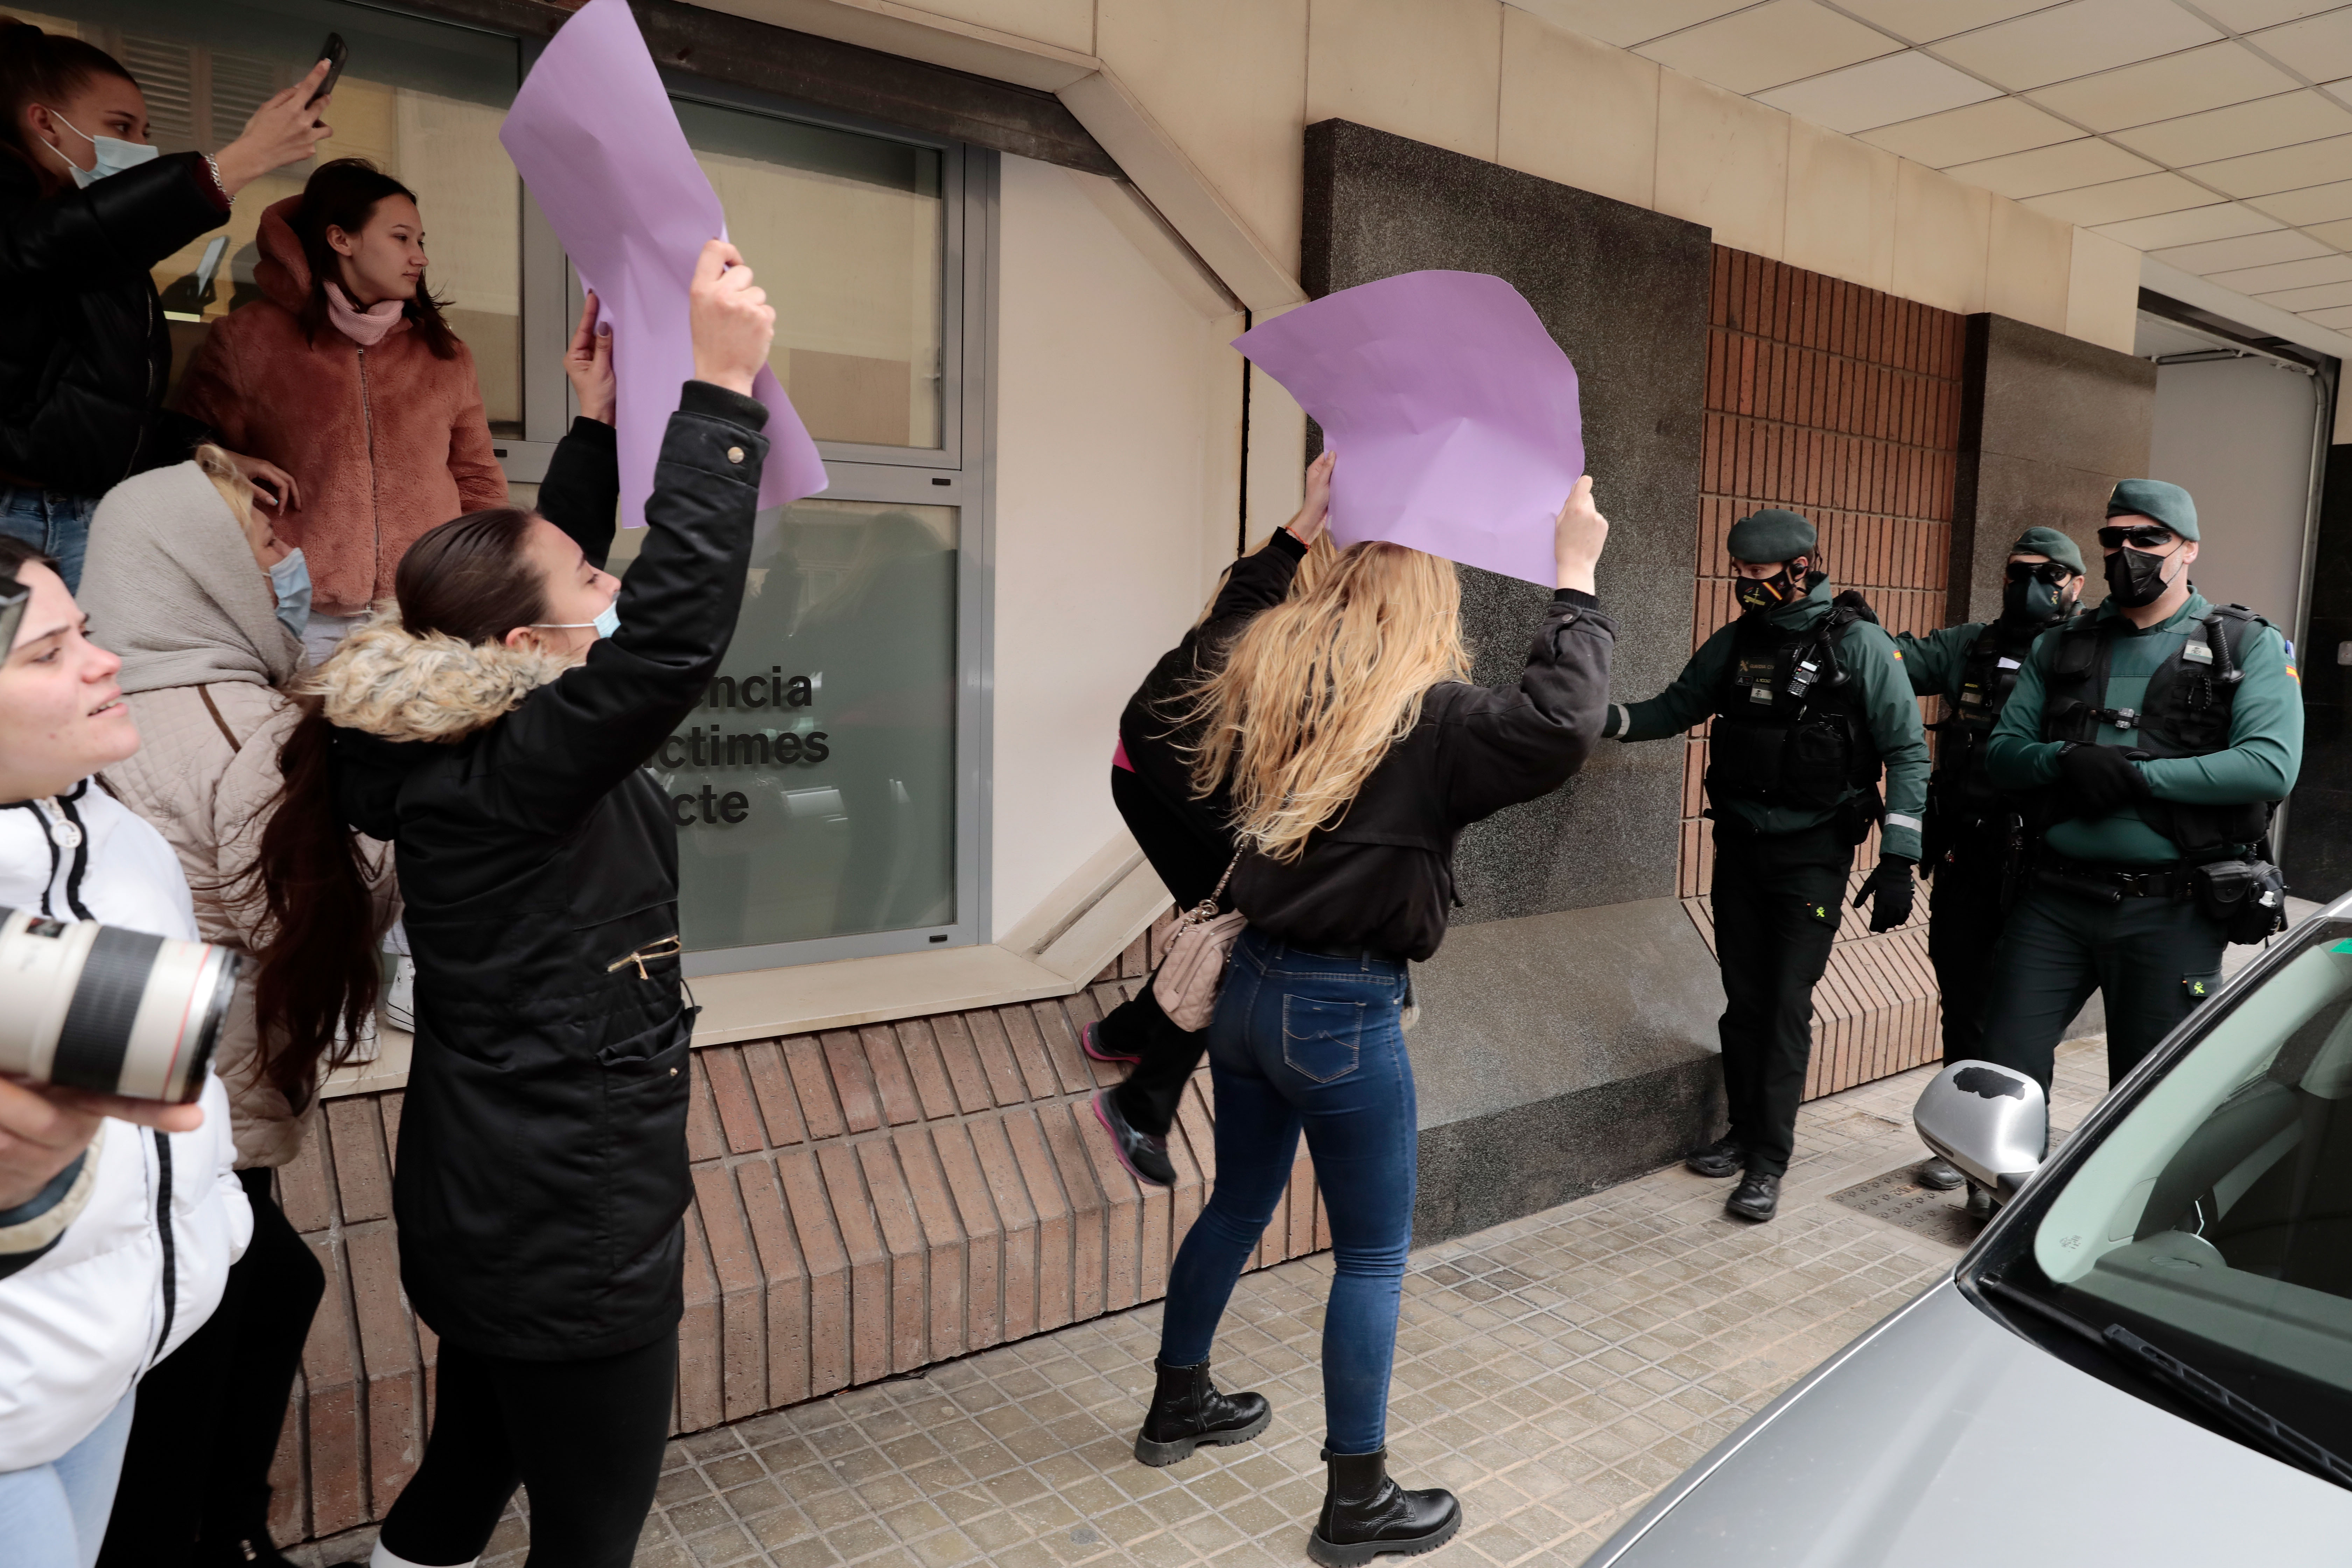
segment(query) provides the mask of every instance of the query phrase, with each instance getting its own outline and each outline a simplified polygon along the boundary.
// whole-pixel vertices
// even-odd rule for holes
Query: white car
[[[1832,1357],[1680,1477],[1588,1561],[1588,1568],[1785,1564],[1813,1568],[2172,1568],[2352,1563],[2352,897],[2294,927],[2191,1015],[2042,1165],[2047,1115],[2038,1084],[1990,1063],[1955,1063],[1923,1095],[1914,1119],[1926,1141],[2003,1203],[1954,1273]]]

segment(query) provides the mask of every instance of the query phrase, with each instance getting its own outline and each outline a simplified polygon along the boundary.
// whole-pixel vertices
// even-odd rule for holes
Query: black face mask
[[[1744,612],[1752,614],[1768,612],[1788,603],[1796,596],[1796,586],[1790,572],[1785,566],[1775,576],[1765,579],[1740,578],[1737,581],[1736,596]]]
[[[2105,575],[2112,598],[2123,607],[2135,608],[2148,605],[2163,595],[2170,586],[2164,571],[2172,557],[2151,554],[2125,546],[2105,557]]]
[[[2052,574],[2055,580],[2042,574],[2050,568],[2020,564],[2011,565],[2004,592],[2004,618],[2016,625],[2044,626],[2056,622],[2067,607],[2062,594],[2068,574]]]

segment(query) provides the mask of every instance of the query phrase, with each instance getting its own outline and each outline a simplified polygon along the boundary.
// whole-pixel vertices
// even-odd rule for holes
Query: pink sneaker
[[[1120,1051],[1105,1046],[1101,1041],[1098,1024],[1089,1022],[1081,1027],[1081,1043],[1084,1053],[1092,1060],[1111,1064],[1130,1065],[1140,1061],[1139,1053]]]

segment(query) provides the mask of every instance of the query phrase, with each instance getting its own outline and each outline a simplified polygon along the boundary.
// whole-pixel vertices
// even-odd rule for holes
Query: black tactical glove
[[[1901,926],[1912,914],[1916,893],[1912,874],[1914,863],[1906,858],[1885,855],[1852,901],[1856,909],[1868,900],[1873,907],[1869,930],[1874,935]]]
[[[2106,816],[2126,805],[2153,797],[2144,778],[2120,748],[2086,743],[2068,743],[2057,757],[2060,784],[2078,808],[2074,815],[2084,817]]]

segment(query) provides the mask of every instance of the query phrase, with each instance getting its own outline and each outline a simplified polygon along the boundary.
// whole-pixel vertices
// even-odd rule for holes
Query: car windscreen
[[[2134,1101],[2027,1194],[2012,1220],[1963,1273],[1963,1280],[1990,1281],[1993,1295],[2028,1293],[2105,1356],[2110,1380],[2174,1408],[2201,1405],[2206,1423],[2243,1438],[2263,1416],[2339,1456],[2352,1452],[2352,922],[2318,919],[2293,935],[2253,985],[2221,1001],[2187,1049],[2169,1056],[2159,1078],[2133,1089]]]

